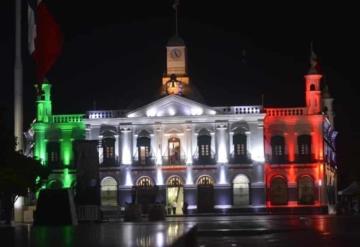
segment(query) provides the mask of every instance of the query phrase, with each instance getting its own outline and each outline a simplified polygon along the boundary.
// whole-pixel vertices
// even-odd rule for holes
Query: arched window
[[[301,176],[298,181],[298,200],[299,204],[311,205],[314,204],[315,197],[314,188],[314,182],[311,176],[305,175],[306,176]]]
[[[60,167],[60,156],[59,158],[60,147],[59,142],[48,142],[47,145],[47,161],[50,168],[55,169]]]
[[[285,179],[281,177],[277,176],[271,180],[270,191],[270,200],[272,205],[286,205],[288,202],[288,192],[287,183]]]
[[[145,176],[141,177],[137,180],[136,185],[140,187],[147,187],[154,186],[153,180],[149,177],[148,176]]]
[[[297,137],[298,149],[298,162],[310,162],[311,160],[311,136],[309,135],[301,135]]]
[[[141,132],[141,134],[137,139],[138,156],[139,164],[143,165],[148,164],[149,164],[150,154],[150,139],[147,132]]]
[[[233,137],[234,155],[234,161],[237,162],[241,163],[245,163],[248,161],[247,152],[247,136],[243,133],[241,133],[237,132],[239,133],[235,133]]]
[[[233,181],[233,205],[236,206],[244,206],[249,205],[250,200],[249,191],[249,181],[248,177],[242,174],[240,174],[236,176]]]
[[[310,86],[310,91],[315,91],[315,86],[316,85],[312,84]]]
[[[111,137],[106,137],[102,140],[103,154],[103,163],[106,165],[115,165],[115,138]]]
[[[117,206],[118,202],[117,201],[117,183],[115,179],[111,177],[105,177],[101,182],[101,205],[104,206]]]
[[[214,183],[214,182],[213,178],[207,175],[202,175],[204,176],[200,176],[197,181],[197,184],[200,185],[213,185]]]
[[[283,136],[274,136],[271,138],[272,156],[272,163],[284,163],[285,161],[285,141]]]
[[[167,186],[170,187],[179,187],[183,186],[183,182],[181,178],[178,176],[173,176],[169,178],[167,182]]]
[[[198,162],[201,164],[209,163],[211,158],[211,137],[209,131],[202,129],[199,133],[197,138],[198,148]]]

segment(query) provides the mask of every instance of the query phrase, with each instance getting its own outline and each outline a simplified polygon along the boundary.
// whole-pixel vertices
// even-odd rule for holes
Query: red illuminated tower
[[[321,111],[321,90],[320,83],[322,76],[319,67],[319,63],[317,57],[311,46],[311,48],[310,68],[307,75],[305,75],[306,87],[306,102],[307,114],[311,115],[315,114],[319,114]]]

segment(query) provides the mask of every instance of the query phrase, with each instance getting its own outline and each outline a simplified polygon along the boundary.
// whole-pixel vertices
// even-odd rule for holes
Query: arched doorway
[[[248,206],[250,203],[250,196],[249,189],[250,191],[249,181],[248,177],[242,174],[239,174],[234,178],[233,183],[233,206],[237,207],[244,206]]]
[[[209,212],[213,211],[214,205],[214,179],[211,177],[207,175],[203,175],[198,178],[197,183],[197,211],[200,212]]]
[[[176,164],[180,164],[180,139],[175,137],[171,137],[168,142],[168,150],[169,164],[172,165]]]
[[[156,202],[156,198],[158,190],[158,189],[157,185],[156,187],[154,181],[151,177],[147,176],[142,176],[136,181],[135,192],[134,190],[135,195],[134,196],[137,203],[142,205],[142,212],[147,214],[150,207],[150,206]]]
[[[182,211],[184,200],[183,180],[178,176],[172,176],[168,179],[167,184],[167,188],[166,192],[167,204],[168,214],[183,214],[183,209]]]
[[[118,193],[117,188],[117,182],[114,178],[110,177],[105,177],[101,182],[101,205],[104,206],[116,206],[118,205],[117,194]]]
[[[277,176],[271,180],[270,191],[270,200],[272,205],[287,205],[288,201],[288,193],[287,182],[283,177]]]
[[[298,181],[298,202],[299,204],[310,205],[314,204],[315,197],[314,188],[314,182],[312,177],[307,175],[303,176],[301,176]]]

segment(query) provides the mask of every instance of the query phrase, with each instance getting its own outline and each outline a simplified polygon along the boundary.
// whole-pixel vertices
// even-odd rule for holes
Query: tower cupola
[[[308,72],[305,76],[306,90],[305,88],[307,113],[311,115],[314,114],[319,114],[321,111],[321,91],[320,84],[322,76],[320,72],[320,69],[318,60],[317,56],[314,51],[312,45],[311,46],[310,67],[309,71]]]

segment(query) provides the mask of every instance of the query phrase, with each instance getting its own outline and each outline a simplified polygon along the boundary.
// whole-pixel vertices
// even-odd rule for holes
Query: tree
[[[24,156],[21,152],[16,152],[15,150],[16,140],[5,126],[3,119],[0,114],[0,199],[4,214],[6,223],[9,224],[11,220],[14,202],[17,196],[23,196],[27,194],[29,190],[35,192],[42,186],[43,181],[45,181],[50,172],[47,167],[43,166],[39,161],[32,158]]]

